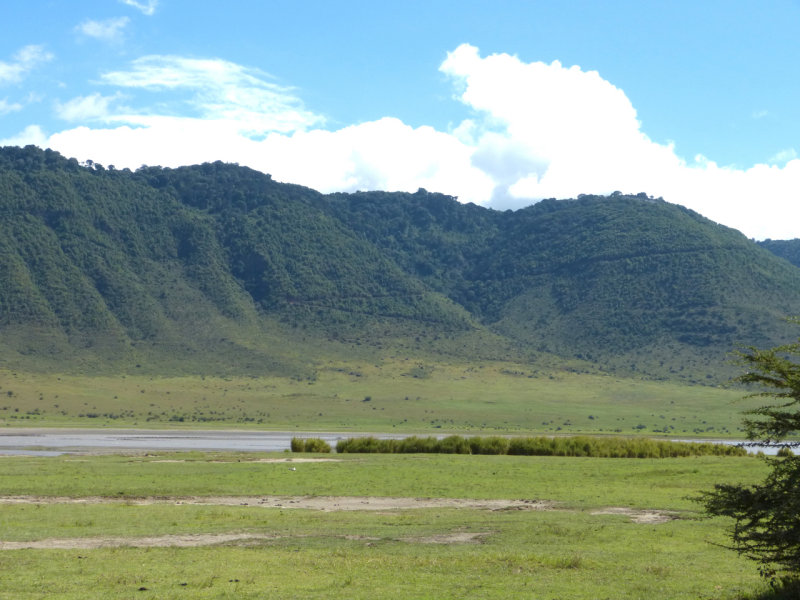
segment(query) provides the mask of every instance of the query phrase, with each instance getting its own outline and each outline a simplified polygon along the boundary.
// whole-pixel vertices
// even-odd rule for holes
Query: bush
[[[352,438],[337,441],[336,448],[337,453],[392,453],[391,444],[394,440],[380,440],[371,436],[366,437]]]
[[[471,454],[492,455],[504,455],[509,453],[509,440],[505,438],[497,436],[491,436],[489,437],[473,437],[468,440],[470,448]]]
[[[471,452],[469,441],[461,436],[456,435],[452,435],[439,440],[437,446],[438,447],[437,452],[441,453],[456,454],[470,454]]]
[[[747,454],[747,450],[739,446],[705,443],[674,442],[637,438],[594,438],[586,436],[564,437],[521,437],[508,439],[498,436],[465,438],[456,434],[442,439],[413,436],[399,440],[380,440],[374,437],[354,438],[338,441],[337,452],[365,453],[430,453],[515,455],[620,458],[668,458],[709,455],[728,456],[743,456]]]
[[[292,452],[328,453],[330,453],[332,449],[328,443],[320,438],[312,438],[304,439],[295,437],[291,439],[290,447]]]
[[[437,453],[438,440],[434,437],[428,437],[424,438],[412,436],[401,440],[391,440],[396,443],[393,446],[393,451],[399,453]]]

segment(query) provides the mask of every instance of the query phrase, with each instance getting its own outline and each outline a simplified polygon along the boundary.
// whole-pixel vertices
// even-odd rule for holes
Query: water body
[[[400,439],[408,435],[355,433],[281,432],[208,430],[189,431],[185,430],[108,430],[86,429],[35,429],[7,428],[0,431],[0,455],[54,456],[67,453],[109,453],[123,451],[215,451],[274,452],[289,449],[292,437],[319,437],[334,446],[339,439],[370,435],[383,439]],[[686,439],[673,441],[719,443],[735,445],[747,444],[748,451],[754,453],[761,451],[767,454],[776,454],[778,448],[753,445],[743,441],[719,440],[692,440]]]
[[[371,434],[341,433],[233,431],[124,430],[59,429],[0,429],[0,454],[33,455],[50,456],[67,453],[107,453],[121,451],[218,451],[271,452],[289,449],[292,437],[318,437],[333,445],[340,439]],[[374,434],[382,438],[401,438],[406,436]]]

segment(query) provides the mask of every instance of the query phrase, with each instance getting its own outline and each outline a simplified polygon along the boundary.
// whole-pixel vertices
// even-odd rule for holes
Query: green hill
[[[81,165],[54,152],[29,147],[0,149],[0,366],[89,372],[140,369],[163,373],[305,374],[317,360],[388,353],[431,359],[445,355],[467,361],[488,358],[533,363],[558,357],[582,368],[695,380],[723,374],[727,353],[737,344],[773,345],[793,337],[781,319],[800,312],[800,270],[740,234],[681,207],[640,195],[585,196],[569,201],[546,200],[523,210],[500,212],[458,202],[441,194],[368,192],[325,195],[303,187],[275,182],[267,175],[235,165],[216,163],[176,169],[149,167],[130,172]]]
[[[758,242],[759,245],[776,255],[787,260],[794,265],[800,267],[800,239],[784,240],[774,240],[769,239]]]

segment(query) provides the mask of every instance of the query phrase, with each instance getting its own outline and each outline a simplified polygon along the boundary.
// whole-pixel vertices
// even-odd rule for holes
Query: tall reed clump
[[[708,455],[725,456],[743,456],[748,453],[744,448],[731,445],[706,443],[676,442],[638,438],[597,438],[585,436],[563,437],[528,437],[506,438],[495,436],[466,438],[454,435],[440,439],[433,437],[412,437],[401,439],[380,440],[374,437],[352,438],[338,441],[336,448],[337,452],[366,453],[436,453],[547,456],[622,458],[667,458]]]
[[[331,446],[325,441],[319,438],[306,438],[306,439],[294,437],[289,444],[292,452],[326,453],[330,453],[332,450]]]

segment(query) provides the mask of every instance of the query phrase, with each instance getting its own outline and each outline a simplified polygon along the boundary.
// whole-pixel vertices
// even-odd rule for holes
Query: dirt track
[[[144,498],[82,497],[4,496],[0,498],[0,504],[117,504],[140,505],[163,504],[189,505],[258,506],[270,508],[290,508],[329,511],[373,510],[378,511],[429,508],[464,508],[494,510],[543,510],[552,508],[552,504],[533,500],[487,500],[432,498],[339,496],[226,496],[148,497]]]

